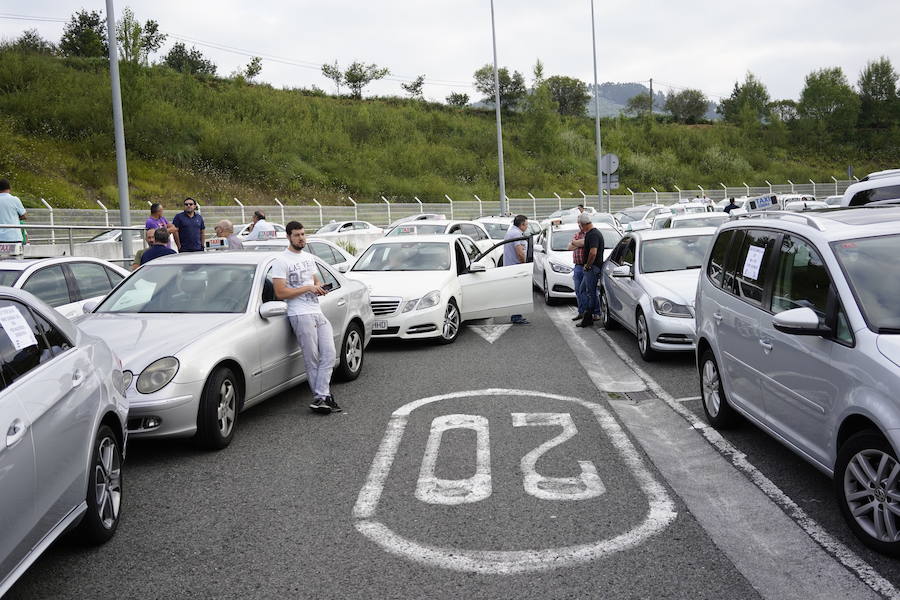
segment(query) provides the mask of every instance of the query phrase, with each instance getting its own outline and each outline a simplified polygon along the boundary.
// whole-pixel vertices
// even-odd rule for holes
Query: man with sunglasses
[[[177,229],[175,237],[179,252],[196,252],[204,250],[205,240],[205,224],[201,215],[196,213],[197,203],[190,197],[185,199],[184,204],[184,211],[175,216],[172,223]]]

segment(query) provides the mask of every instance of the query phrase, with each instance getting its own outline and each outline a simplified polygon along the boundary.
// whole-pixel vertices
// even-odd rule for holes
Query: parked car
[[[491,263],[484,263],[493,266],[502,265],[502,248],[491,249],[498,243],[488,233],[483,224],[478,222],[461,220],[445,220],[439,221],[422,220],[404,224],[393,229],[386,234],[385,238],[393,238],[401,236],[431,235],[438,234],[464,235],[470,238],[481,251],[489,252],[488,257]]]
[[[141,267],[95,307],[90,302],[85,309],[93,311],[81,318],[78,324],[86,332],[104,338],[123,361],[126,374],[134,377],[126,392],[132,403],[128,420],[128,434],[137,437],[195,437],[203,447],[218,449],[230,444],[241,411],[306,380],[301,352],[286,316],[286,303],[275,300],[270,271],[278,255],[258,252],[219,252],[215,253],[187,253],[163,257]],[[317,259],[321,280],[333,288],[321,301],[322,310],[333,326],[337,350],[336,375],[344,379],[356,379],[363,366],[363,352],[371,336],[373,318],[366,287],[342,275]]]
[[[669,211],[668,207],[657,204],[646,204],[624,209],[614,214],[614,216],[623,226],[633,223],[642,221],[651,222],[655,216],[661,212]]]
[[[250,228],[251,223],[242,224],[234,226],[235,235],[242,239],[247,237],[250,233],[249,226]],[[275,239],[285,239],[287,238],[285,226],[279,223],[269,221],[265,221],[274,226],[275,232]]]
[[[860,206],[874,202],[896,200],[900,199],[900,170],[887,170],[870,174],[860,181],[852,184],[845,190],[841,203],[842,206]]]
[[[655,218],[652,227],[653,230],[664,229],[688,228],[703,227],[717,227],[723,223],[728,221],[730,217],[728,213],[720,212],[707,212],[703,213],[692,213],[682,214],[660,215]]]
[[[740,414],[833,479],[835,496],[849,528],[865,543],[878,551],[900,555],[900,466],[897,459],[900,440],[900,304],[897,300],[897,283],[900,279],[900,207],[861,209],[838,209],[801,215],[772,213],[751,219],[738,219],[721,227],[704,262],[696,299],[697,353],[703,405],[707,420],[716,429],[734,426]]]
[[[126,270],[104,260],[90,257],[58,257],[42,259],[12,259],[0,260],[0,285],[23,289],[33,294],[68,318],[73,318],[82,314],[82,306],[88,301],[101,299],[130,273]]]
[[[462,321],[529,313],[533,310],[530,277],[532,267],[529,263],[486,269],[482,252],[466,235],[442,235],[387,236],[371,244],[346,275],[368,286],[375,318],[373,333],[374,337],[410,339],[434,338],[441,343],[453,343],[458,337]]]
[[[446,215],[433,213],[419,213],[407,216],[395,220],[389,224],[385,231],[392,229],[398,225],[412,221],[425,220],[446,220]]]
[[[482,216],[475,220],[482,225],[493,240],[503,240],[510,226],[512,226],[514,218],[513,216]],[[527,235],[535,235],[541,231],[541,227],[540,223],[532,219],[528,219],[528,228],[525,233]]]
[[[568,245],[579,229],[578,224],[564,224],[548,228],[537,238],[534,249],[533,285],[542,291],[545,303],[549,305],[560,299],[568,299],[575,298],[573,275],[574,266],[573,251],[568,250]],[[606,224],[594,225],[603,236],[604,249],[601,261],[607,258],[623,236],[619,231]]]
[[[794,201],[786,202],[783,207],[783,210],[788,211],[801,212],[805,211],[826,209],[833,208],[825,202],[812,200],[814,201]]]
[[[6,437],[0,450],[0,523],[4,524],[0,542],[0,593],[1,597],[56,539],[73,527],[79,539],[90,544],[100,544],[114,536],[121,514],[123,496],[122,473],[126,439],[125,426],[128,410],[121,364],[104,341],[82,331],[29,292],[5,287],[0,290],[0,425]]]
[[[328,223],[315,232],[316,237],[335,237],[377,235],[382,235],[384,230],[368,222],[355,220],[357,221],[343,221]]]
[[[823,200],[828,206],[830,208],[835,208],[840,207],[843,196],[841,195],[831,195],[833,196],[828,196]]]
[[[626,234],[603,265],[600,286],[600,308],[602,325],[609,330],[615,328],[620,324],[636,335],[640,356],[647,361],[655,359],[659,352],[689,351],[694,349],[694,302],[699,274],[703,259],[715,229],[709,228],[697,228],[657,231],[647,230]]]
[[[329,265],[343,273],[352,265],[356,258],[342,247],[326,239],[307,238],[306,249]],[[244,250],[255,251],[270,251],[279,252],[287,249],[287,242],[283,240],[269,240],[265,241],[244,243]]]

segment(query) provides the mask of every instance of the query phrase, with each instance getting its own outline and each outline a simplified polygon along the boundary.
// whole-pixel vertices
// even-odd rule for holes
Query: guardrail
[[[67,242],[69,256],[76,256],[76,244],[74,232],[82,230],[97,230],[95,226],[86,225],[0,224],[0,229],[13,229],[33,231],[49,231],[54,241],[56,231],[62,230],[67,232]],[[130,258],[123,257],[121,250],[122,246],[120,241],[91,244],[78,244],[79,255],[101,258],[115,262],[130,263]],[[65,251],[59,253],[59,246],[65,247],[65,245],[52,244],[36,244],[31,240],[23,246],[23,258],[65,255]],[[135,236],[138,244],[143,245],[143,238],[144,226],[121,226],[115,225],[105,229],[114,230],[141,232]]]

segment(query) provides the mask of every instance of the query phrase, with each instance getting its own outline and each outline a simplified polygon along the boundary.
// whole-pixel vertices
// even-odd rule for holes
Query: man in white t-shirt
[[[286,225],[289,246],[274,263],[272,270],[273,285],[276,298],[287,301],[289,320],[302,351],[308,380],[313,396],[313,401],[310,406],[313,411],[324,414],[341,411],[330,391],[330,381],[336,358],[336,352],[332,326],[321,310],[318,297],[328,293],[322,284],[315,258],[309,252],[302,252],[306,244],[305,232],[302,224],[293,220]]]
[[[257,210],[254,213],[251,224],[249,228],[249,232],[243,241],[256,241],[266,239],[265,232],[274,232],[267,235],[273,236],[276,231],[275,226],[267,221],[265,215],[262,211]]]

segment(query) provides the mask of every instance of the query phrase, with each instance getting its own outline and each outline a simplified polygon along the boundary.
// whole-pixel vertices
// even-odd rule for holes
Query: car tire
[[[638,310],[636,316],[636,334],[639,352],[642,359],[647,362],[652,362],[658,358],[658,354],[651,346],[650,334],[646,319],[642,311]]]
[[[220,367],[213,372],[207,381],[202,394],[198,410],[196,442],[202,447],[211,450],[219,450],[228,446],[233,438],[238,415],[241,407],[242,395],[239,383],[232,370],[226,367]]]
[[[351,381],[356,379],[361,372],[364,360],[364,334],[362,329],[357,322],[351,322],[345,333],[340,350],[340,361],[336,374],[339,379],[343,381]]]
[[[549,287],[547,279],[545,274],[543,281],[543,297],[546,305],[551,306],[555,304],[555,299],[551,296]]]
[[[834,477],[835,491],[841,512],[853,533],[869,547],[881,553],[893,556],[900,556],[900,534],[892,536],[886,528],[884,518],[890,519],[896,528],[900,529],[900,519],[891,509],[900,511],[900,502],[893,499],[900,496],[900,477],[890,481],[891,472],[896,468],[898,462],[894,450],[881,433],[873,430],[866,430],[853,435],[839,448]],[[862,511],[868,505],[872,505],[869,510]],[[874,518],[880,512],[882,519]]]
[[[599,295],[601,324],[607,330],[614,330],[620,328],[618,323],[611,314],[605,293],[601,287]]]
[[[445,310],[445,315],[440,335],[437,339],[439,344],[450,344],[456,341],[460,331],[461,323],[461,316],[457,306],[454,300],[450,299]]]
[[[706,349],[700,358],[699,369],[701,384],[701,399],[705,415],[708,422],[716,430],[731,428],[739,422],[740,416],[730,405],[725,394],[720,371],[712,350]]]
[[[119,439],[108,425],[103,424],[98,429],[92,450],[92,455],[86,497],[87,509],[75,532],[80,541],[90,545],[98,545],[104,543],[113,537],[119,523],[123,496],[122,457],[122,448]]]

